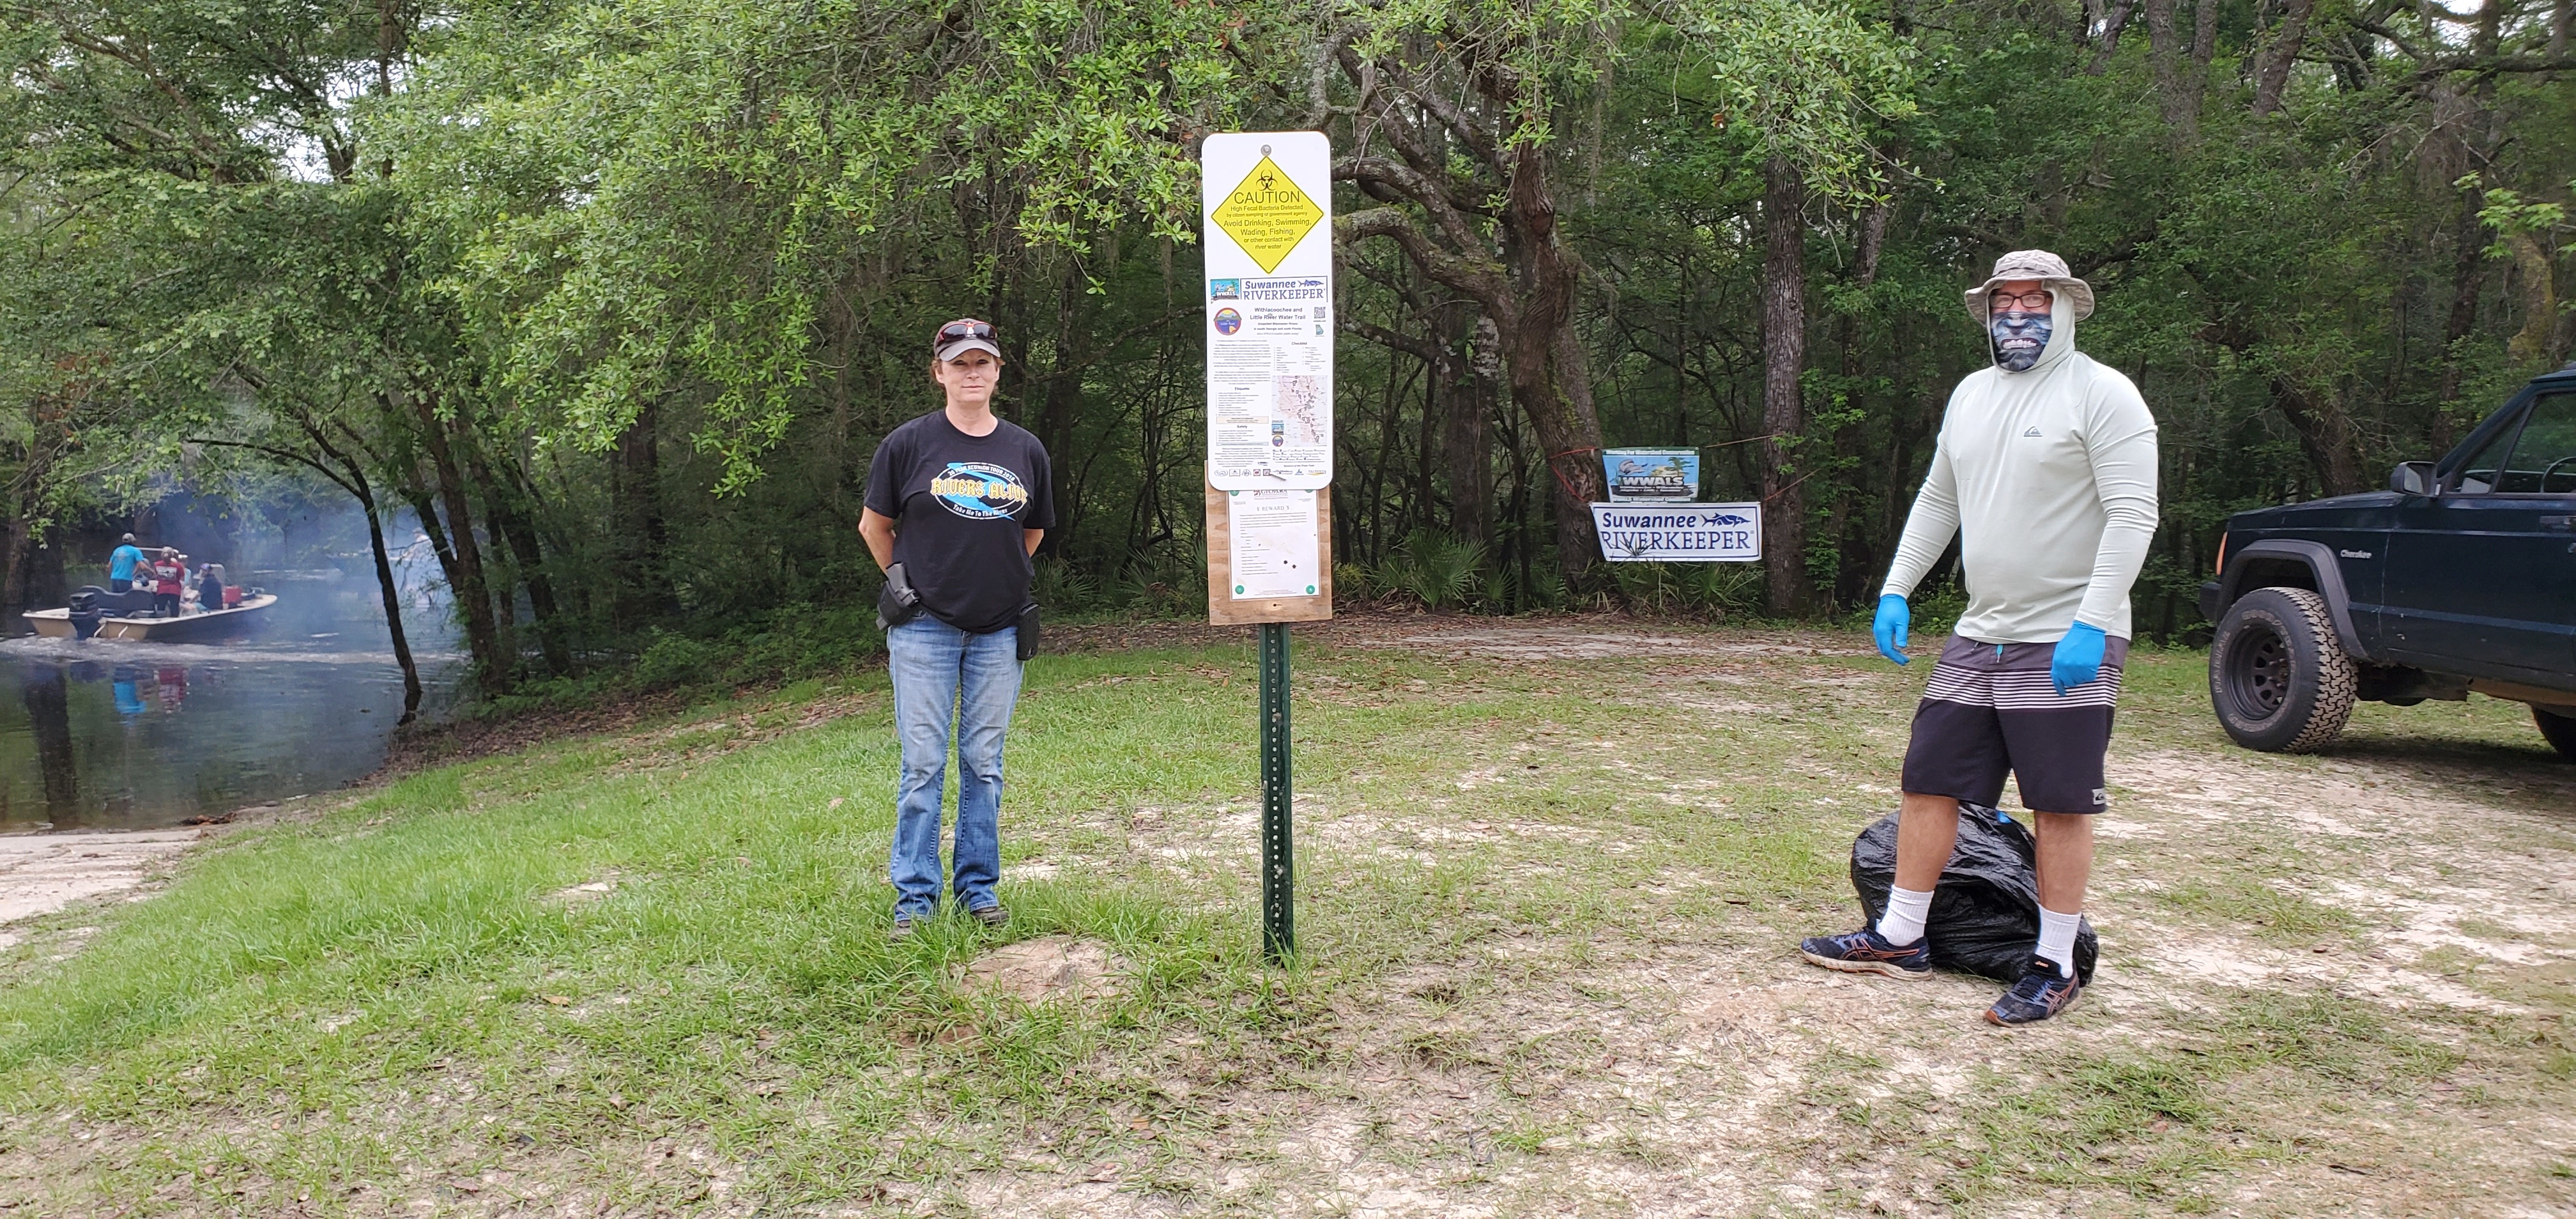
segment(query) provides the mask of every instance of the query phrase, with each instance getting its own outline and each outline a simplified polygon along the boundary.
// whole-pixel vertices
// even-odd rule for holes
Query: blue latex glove
[[[1883,594],[1880,600],[1873,624],[1873,635],[1879,651],[1889,659],[1901,665],[1909,663],[1909,658],[1903,650],[1907,645],[1910,626],[1910,608],[1905,598],[1895,594]]]
[[[2096,680],[2105,656],[2107,635],[2102,629],[2078,621],[2072,625],[2056,646],[2050,668],[2051,682],[2061,697],[2074,687]]]

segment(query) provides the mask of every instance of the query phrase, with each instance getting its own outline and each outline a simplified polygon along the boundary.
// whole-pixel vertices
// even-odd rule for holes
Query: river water
[[[254,573],[249,579],[280,596],[258,625],[232,641],[183,644],[25,637],[0,642],[0,830],[151,828],[341,787],[379,767],[402,707],[401,683],[373,580],[319,571]],[[444,707],[457,666],[440,613],[411,611],[405,621],[427,689],[424,717]]]

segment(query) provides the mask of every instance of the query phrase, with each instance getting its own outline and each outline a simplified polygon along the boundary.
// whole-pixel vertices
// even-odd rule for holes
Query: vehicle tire
[[[2359,668],[2337,639],[2325,599],[2314,591],[2291,587],[2266,587],[2239,598],[2223,614],[2211,646],[2209,676],[2212,704],[2224,729],[2240,745],[2264,752],[2305,752],[2329,743],[2345,726],[2356,698]]]
[[[2576,761],[2576,716],[2561,715],[2534,705],[2532,709],[2534,719],[2541,733],[2566,761]]]

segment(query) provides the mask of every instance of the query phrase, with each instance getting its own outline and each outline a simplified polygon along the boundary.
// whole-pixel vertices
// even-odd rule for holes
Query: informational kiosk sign
[[[1750,562],[1762,559],[1761,503],[1746,502],[1663,505],[1632,503],[1595,503],[1591,505],[1605,560],[1613,562]]]
[[[1266,957],[1283,962],[1295,951],[1289,639],[1287,623],[1331,617],[1330,487],[1333,461],[1333,293],[1329,142],[1318,132],[1217,134],[1206,139],[1202,152],[1207,362],[1207,536],[1212,623],[1259,623],[1262,941]]]
[[[1221,133],[1207,138],[1202,149],[1208,433],[1207,457],[1210,619],[1216,624],[1318,620],[1331,617],[1329,497],[1334,449],[1332,392],[1334,336],[1329,141],[1317,132]]]
[[[1203,245],[1205,256],[1209,484],[1226,491],[1323,488],[1331,483],[1333,460],[1333,306],[1329,141],[1319,132],[1217,134],[1203,143]]]

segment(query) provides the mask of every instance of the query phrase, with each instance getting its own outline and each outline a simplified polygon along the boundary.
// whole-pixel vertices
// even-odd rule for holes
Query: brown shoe
[[[969,916],[979,923],[989,927],[998,927],[1007,923],[1010,917],[1007,909],[998,904],[971,910]]]

